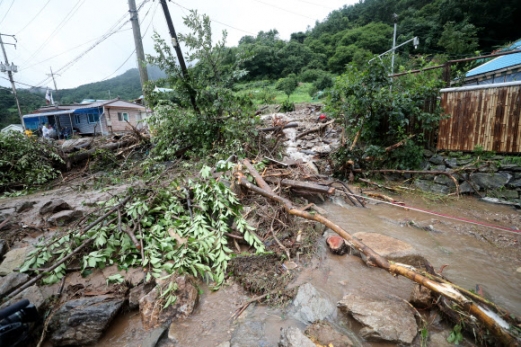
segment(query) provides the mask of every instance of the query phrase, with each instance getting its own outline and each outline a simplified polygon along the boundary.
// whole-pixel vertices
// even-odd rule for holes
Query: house
[[[123,132],[131,130],[129,124],[138,128],[142,127],[142,121],[146,113],[145,107],[134,103],[121,100],[118,98],[111,100],[100,100],[72,105],[65,105],[45,107],[39,109],[30,114],[24,115],[23,118],[26,128],[34,132],[39,130],[44,124],[49,123],[62,134],[72,133],[72,129],[81,134],[100,134],[107,135],[116,132]]]
[[[521,81],[521,40],[518,41],[502,51],[510,51],[519,50],[519,53],[515,53],[497,57],[467,72],[465,79],[464,85],[473,85],[494,84],[499,83]]]
[[[24,131],[23,126],[19,124],[12,124],[0,130],[1,133],[6,133],[10,131],[17,131],[23,133]]]

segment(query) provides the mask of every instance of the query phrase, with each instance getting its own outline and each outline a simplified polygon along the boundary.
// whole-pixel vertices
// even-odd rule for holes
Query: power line
[[[2,23],[8,14],[11,9],[13,5],[15,0],[12,0],[11,4],[4,16],[0,22],[0,24]]]
[[[65,17],[58,25],[54,30],[46,39],[36,50],[24,63],[26,63],[30,61],[36,54],[40,52],[51,39],[55,33],[63,27],[74,15],[77,11],[85,2],[85,0],[78,0],[78,1],[73,7],[67,14]]]
[[[14,35],[17,35],[24,30],[31,24],[33,23],[33,22],[41,13],[50,2],[52,0],[48,0],[45,4],[33,18],[20,30]]]

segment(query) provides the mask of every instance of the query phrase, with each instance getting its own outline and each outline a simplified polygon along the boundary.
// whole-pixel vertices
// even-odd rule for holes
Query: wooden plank
[[[512,130],[512,141],[511,148],[510,152],[521,152],[521,143],[520,139],[521,135],[521,88],[515,88],[512,98],[512,119],[514,120]]]

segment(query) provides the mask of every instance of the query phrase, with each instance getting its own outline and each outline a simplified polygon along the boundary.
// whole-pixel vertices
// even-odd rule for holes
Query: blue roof
[[[520,53],[516,53],[498,57],[487,62],[467,72],[466,77],[470,77],[498,70],[512,66],[521,65],[521,51]],[[517,50],[521,50],[521,41],[520,39],[513,44],[504,51]]]

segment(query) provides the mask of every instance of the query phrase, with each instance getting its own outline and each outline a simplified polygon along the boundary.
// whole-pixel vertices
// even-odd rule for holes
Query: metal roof
[[[76,109],[72,109],[68,110],[64,110],[51,112],[47,112],[31,114],[23,115],[24,120],[25,119],[28,118],[32,118],[44,116],[49,116],[67,114],[72,114],[75,110]]]
[[[520,50],[520,53],[516,53],[502,56],[498,57],[487,62],[467,72],[466,77],[470,77],[483,74],[494,71],[506,68],[512,66],[521,65],[521,40],[518,40],[504,51],[515,50]]]

